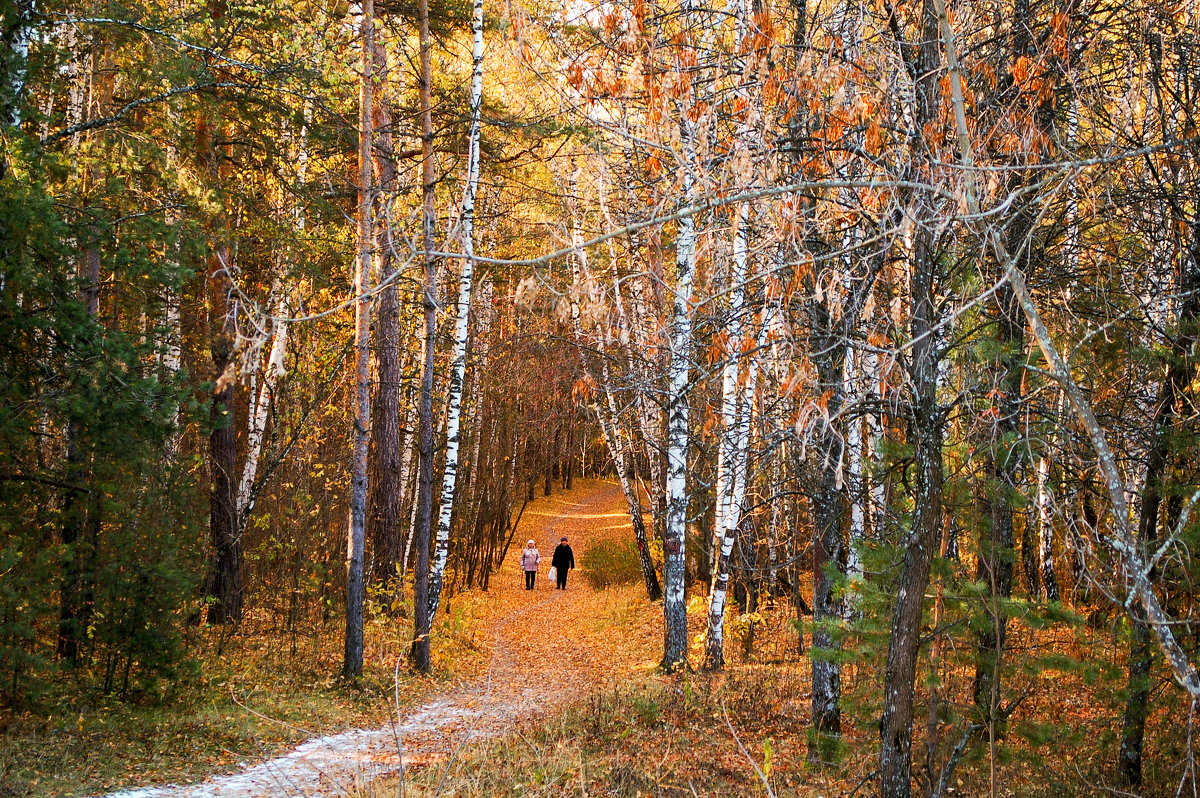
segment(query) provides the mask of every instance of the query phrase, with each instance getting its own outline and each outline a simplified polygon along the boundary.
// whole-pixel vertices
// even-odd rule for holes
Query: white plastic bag
[[[546,578],[550,581],[555,581],[556,577],[556,567],[552,566],[549,570]]]

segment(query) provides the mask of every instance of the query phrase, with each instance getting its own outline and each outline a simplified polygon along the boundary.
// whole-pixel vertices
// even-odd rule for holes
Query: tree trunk
[[[237,496],[238,537],[240,537],[249,519],[255,495],[255,485],[274,389],[279,379],[284,373],[284,365],[287,346],[288,324],[281,318],[276,318],[272,323],[272,341],[260,386],[257,392],[252,391],[247,430],[247,454],[242,470]],[[272,293],[275,299],[270,305],[277,317],[288,316],[288,303],[282,293],[285,289],[276,281]]]
[[[1170,343],[1171,361],[1155,402],[1151,428],[1151,443],[1146,455],[1146,469],[1141,491],[1138,521],[1138,544],[1146,551],[1153,549],[1157,544],[1161,502],[1172,440],[1171,428],[1175,420],[1180,393],[1187,390],[1187,382],[1193,368],[1193,350],[1197,337],[1196,321],[1200,314],[1200,245],[1200,226],[1196,226],[1190,256],[1183,266],[1178,292],[1184,297],[1178,320],[1180,330]],[[1143,745],[1150,690],[1151,650],[1151,631],[1146,610],[1134,603],[1131,607],[1131,634],[1126,707],[1123,718],[1119,763],[1122,775],[1129,786],[1141,784]]]
[[[404,480],[404,433],[401,416],[401,402],[403,378],[400,350],[400,310],[398,276],[391,235],[392,205],[397,189],[397,168],[395,162],[391,94],[387,89],[390,74],[386,48],[377,41],[373,49],[374,83],[380,89],[374,100],[373,132],[374,136],[373,159],[379,195],[379,217],[375,222],[375,265],[381,284],[376,312],[376,369],[378,382],[371,411],[371,462],[368,470],[371,480],[368,522],[368,534],[372,549],[372,575],[374,582],[385,583],[396,578],[403,554],[402,533],[406,487]]]
[[[748,203],[740,203],[735,207],[732,249],[732,268],[728,286],[730,301],[722,376],[721,427],[715,485],[715,506],[713,536],[715,555],[711,569],[704,667],[712,671],[724,666],[724,615],[729,580],[730,558],[739,522],[740,496],[735,496],[745,484],[746,448],[738,445],[742,440],[739,378],[740,374],[744,315],[744,304],[748,267],[750,208]],[[740,47],[745,47],[749,32],[746,0],[738,0],[735,5]],[[739,102],[750,103],[748,84],[751,78],[743,55],[738,60],[740,79],[735,95]],[[737,138],[742,148],[749,149],[750,128],[744,117],[738,124]]]
[[[468,341],[472,286],[475,262],[474,241],[475,205],[480,175],[480,135],[483,69],[483,0],[473,0],[473,66],[471,92],[471,122],[469,144],[467,184],[461,214],[462,243],[465,256],[459,283],[453,357],[448,392],[447,442],[436,538],[436,551],[430,576],[428,622],[432,622],[440,602],[449,544],[449,539],[461,445],[461,416]]]
[[[837,644],[832,626],[843,618],[842,600],[834,591],[837,575],[844,571],[846,558],[843,534],[843,520],[845,516],[845,493],[839,483],[842,437],[831,426],[822,432],[816,446],[818,464],[811,495],[813,521],[812,686],[812,722],[815,739],[808,752],[809,761],[827,761],[834,750],[831,742],[840,736],[840,666],[836,659]],[[821,354],[816,359],[821,391],[828,393],[828,412],[836,417],[842,408],[842,395],[844,344],[833,342],[833,334],[819,337]],[[826,328],[832,321],[825,318],[819,325]]]
[[[419,437],[419,466],[415,529],[417,548],[414,585],[414,637],[411,654],[413,664],[420,672],[427,673],[431,670],[429,598],[430,538],[432,523],[433,463],[433,398],[436,338],[436,321],[437,263],[430,253],[434,250],[436,215],[436,179],[434,165],[434,134],[432,122],[432,45],[429,14],[429,0],[419,0],[418,16],[421,78],[419,86],[422,148],[421,176],[423,200],[422,235],[424,275],[423,308],[425,327],[424,357],[418,411]]]
[[[935,287],[939,261],[929,225],[934,219],[929,197],[918,197],[918,222],[910,255],[910,331],[913,344],[910,358],[911,406],[909,422],[910,443],[914,449],[914,517],[905,545],[884,675],[884,705],[880,728],[880,794],[882,798],[907,798],[911,793],[911,750],[916,668],[920,644],[924,598],[943,514],[943,414],[937,400],[939,360]],[[905,45],[904,59],[912,65],[917,130],[937,118],[940,92],[939,26],[935,0],[923,0],[917,44]]]
[[[672,671],[687,667],[687,613],[685,591],[685,529],[689,500],[687,489],[687,460],[689,445],[689,401],[688,394],[692,344],[691,300],[695,267],[695,225],[693,216],[688,215],[677,222],[676,244],[676,277],[670,337],[667,406],[668,423],[667,442],[667,459],[666,522],[664,532],[664,650],[661,666],[664,670]],[[684,202],[690,207],[695,201],[693,166],[696,162],[694,147],[694,132],[686,109],[681,109],[679,123],[684,163],[681,163]]]
[[[210,469],[210,533],[212,552],[208,585],[209,607],[207,620],[211,623],[236,623],[241,619],[243,594],[241,545],[237,535],[236,421],[234,396],[235,380],[233,358],[234,318],[229,305],[231,286],[229,271],[230,246],[221,242],[213,259],[209,282],[210,350],[216,382],[210,409],[209,463]]]
[[[362,53],[361,58],[359,132],[359,203],[357,223],[357,251],[354,286],[355,302],[355,365],[353,449],[352,453],[350,511],[347,545],[346,620],[343,678],[356,679],[361,676],[363,667],[364,601],[364,560],[370,424],[370,333],[372,214],[373,191],[372,182],[372,147],[374,44],[374,0],[364,0],[360,30]]]

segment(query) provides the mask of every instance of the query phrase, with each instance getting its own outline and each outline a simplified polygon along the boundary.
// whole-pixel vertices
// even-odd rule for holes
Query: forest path
[[[589,545],[606,538],[629,535],[630,523],[618,485],[601,480],[576,480],[574,490],[540,498],[528,506],[503,565],[491,578],[485,617],[485,638],[494,641],[489,674],[460,688],[449,690],[415,709],[403,712],[400,725],[354,730],[309,740],[287,754],[190,786],[169,785],[112,793],[107,798],[240,798],[348,795],[371,780],[400,771],[400,749],[405,766],[444,759],[467,739],[477,740],[510,729],[514,722],[552,710],[602,684],[634,664],[635,652],[616,650],[611,633],[596,623],[601,599],[581,577],[578,567],[571,575],[565,592],[546,579],[553,549],[563,534],[569,538],[578,566]],[[521,550],[532,537],[543,554],[535,591],[526,591],[519,563]]]

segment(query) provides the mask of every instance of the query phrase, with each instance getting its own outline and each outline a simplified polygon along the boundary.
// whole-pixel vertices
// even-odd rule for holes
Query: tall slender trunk
[[[12,4],[15,20],[9,29],[4,31],[4,42],[11,50],[6,98],[4,97],[6,108],[5,122],[10,127],[15,128],[20,126],[22,121],[22,107],[27,78],[29,50],[34,38],[35,30],[34,22],[35,4],[34,0],[16,0]],[[0,162],[0,177],[3,177],[4,165]]]
[[[914,447],[914,513],[912,526],[904,543],[904,555],[898,582],[884,677],[884,704],[880,727],[880,795],[884,798],[907,798],[911,793],[911,748],[916,669],[919,651],[925,591],[943,517],[942,409],[936,400],[940,353],[937,348],[936,280],[938,271],[938,254],[934,249],[933,235],[929,227],[934,214],[928,196],[916,196],[918,221],[910,256],[910,336],[914,342],[910,358],[911,404],[909,423],[910,444]],[[924,0],[921,14],[919,44],[906,45],[906,58],[913,66],[916,129],[936,118],[940,96],[939,86],[938,21],[935,0]]]
[[[741,498],[739,494],[744,487],[747,453],[742,434],[739,380],[743,342],[745,291],[749,257],[750,205],[745,202],[735,205],[729,292],[730,302],[722,375],[721,434],[719,445],[715,491],[716,497],[713,536],[715,555],[711,572],[707,621],[705,664],[706,669],[718,669],[724,666],[724,616],[729,581],[730,557],[738,528]],[[736,140],[744,157],[750,158],[752,130],[749,124],[751,99],[749,87],[754,77],[750,58],[754,50],[747,45],[751,34],[748,0],[734,2],[738,53],[735,57],[735,67],[740,74],[735,94],[736,102],[746,105],[736,128]]]
[[[1188,376],[1194,367],[1193,349],[1199,333],[1196,327],[1200,312],[1200,224],[1193,228],[1194,240],[1183,264],[1178,293],[1184,297],[1178,320],[1179,331],[1170,343],[1172,360],[1156,397],[1150,429],[1151,441],[1146,456],[1145,476],[1142,482],[1138,520],[1138,543],[1145,551],[1154,547],[1158,538],[1160,508],[1172,442],[1171,428],[1175,420],[1180,394],[1187,389]],[[1141,784],[1145,724],[1149,709],[1152,634],[1146,610],[1134,603],[1131,608],[1131,632],[1126,707],[1123,717],[1119,762],[1121,773],[1127,784],[1134,786]]]
[[[667,411],[668,416],[667,459],[666,522],[664,532],[664,650],[661,667],[669,671],[687,666],[687,611],[685,599],[685,529],[689,500],[687,489],[687,460],[689,445],[689,375],[691,363],[692,335],[691,302],[695,265],[695,223],[692,215],[678,220],[676,236],[676,281],[673,306],[669,356]],[[681,111],[679,124],[685,162],[681,164],[684,200],[689,206],[695,202],[694,178],[691,171],[694,167],[694,131],[685,111]]]
[[[846,508],[846,495],[841,483],[842,437],[831,424],[822,430],[814,448],[818,460],[810,489],[813,521],[813,554],[812,701],[814,744],[809,746],[808,757],[811,761],[827,760],[834,753],[834,742],[841,732],[840,698],[841,690],[841,670],[836,658],[837,640],[834,626],[843,618],[842,599],[835,589],[839,573],[844,572],[846,556],[843,526]],[[813,308],[816,329],[820,330],[816,345],[820,353],[815,359],[820,391],[826,395],[828,412],[834,418],[840,414],[843,404],[843,396],[845,344],[838,340],[839,332],[826,307]]]
[[[461,215],[462,245],[465,254],[459,284],[453,358],[448,389],[447,443],[436,537],[436,549],[430,577],[428,618],[431,623],[439,606],[448,551],[461,444],[461,415],[470,319],[472,284],[475,264],[474,239],[475,206],[480,174],[480,137],[483,67],[483,0],[473,0],[473,66],[471,92],[471,123],[469,139],[468,174]]]
[[[370,312],[373,181],[372,156],[374,43],[374,0],[363,0],[360,29],[362,53],[361,60],[359,126],[359,202],[357,224],[357,251],[354,286],[355,300],[355,367],[353,448],[351,462],[351,489],[347,547],[346,622],[343,677],[351,680],[361,676],[363,667],[364,581],[364,560],[368,479],[368,452],[370,432]]]
[[[210,407],[209,465],[210,469],[210,534],[212,550],[208,588],[210,600],[208,619],[210,623],[238,622],[241,618],[243,593],[241,545],[237,535],[236,425],[234,394],[236,380],[234,374],[234,314],[229,306],[231,286],[229,271],[231,247],[223,242],[218,245],[209,276],[209,303],[210,349],[216,383]]]
[[[881,724],[881,795],[887,798],[910,795],[912,726],[916,668],[919,650],[925,592],[942,521],[943,474],[942,469],[943,420],[936,394],[938,357],[933,334],[936,322],[934,289],[936,258],[929,232],[921,227],[916,236],[911,276],[912,313],[909,332],[915,342],[912,352],[912,414],[909,425],[915,464],[915,508],[912,528],[905,543],[904,559],[898,585],[898,596],[893,613],[884,684],[884,708]]]
[[[424,274],[422,303],[425,326],[424,357],[418,409],[419,439],[419,463],[417,501],[415,509],[415,531],[417,550],[414,585],[414,637],[411,656],[414,665],[419,671],[427,673],[431,668],[430,642],[431,620],[429,609],[430,538],[432,523],[433,464],[433,399],[436,335],[436,320],[437,264],[431,253],[435,243],[436,207],[432,112],[432,45],[429,14],[429,0],[419,0],[418,16],[421,78],[419,86],[422,150],[421,176],[423,201],[422,236]]]
[[[289,304],[282,292],[286,290],[277,282],[272,292],[278,299],[270,305],[276,317],[272,322],[272,340],[260,387],[252,392],[247,429],[247,451],[239,482],[236,505],[239,538],[253,509],[254,491],[275,386],[283,375],[288,336],[288,324],[285,318],[288,314]]]
[[[602,400],[593,400],[592,408],[601,429],[603,440],[614,462],[617,477],[631,521],[645,588],[649,600],[658,600],[662,593],[649,548],[647,532],[636,478],[635,455],[626,444],[614,395],[608,359],[601,356],[601,371],[598,388],[603,395]],[[584,373],[590,375],[591,371],[586,353],[578,298],[585,289],[587,274],[587,252],[581,246],[583,236],[579,226],[577,200],[577,175],[573,175],[570,186],[570,235],[573,251],[571,260],[573,285],[570,306],[572,329]],[[615,248],[610,248],[613,262],[613,287],[619,323],[624,323],[624,314],[619,281],[616,277]],[[607,214],[602,185],[600,194],[602,212]]]
[[[1053,551],[1053,529],[1051,509],[1052,489],[1050,482],[1051,457],[1045,453],[1038,461],[1038,478],[1036,499],[1037,509],[1038,555],[1040,577],[1044,596],[1047,601],[1060,601],[1060,594],[1054,568]]]
[[[744,391],[738,389],[735,381],[734,390],[738,393],[734,417],[730,421],[734,432],[732,444],[729,494],[723,517],[718,519],[717,528],[721,536],[720,549],[713,574],[708,617],[708,635],[706,643],[705,668],[718,669],[724,665],[723,640],[723,628],[733,547],[741,527],[743,502],[746,490],[751,429],[751,417],[756,399],[759,370],[757,355],[750,360]],[[759,335],[756,340],[756,351],[761,350],[765,345],[771,322],[771,308],[769,304],[763,311]],[[747,632],[745,651],[748,657],[752,644],[753,626]],[[757,589],[757,585],[750,585],[752,593]]]
[[[846,488],[849,500],[850,516],[847,540],[845,573],[847,580],[847,595],[843,603],[844,619],[849,622],[857,616],[858,612],[855,596],[863,575],[863,565],[859,549],[865,539],[867,512],[870,502],[869,494],[865,489],[863,474],[864,449],[863,418],[857,415],[853,415],[846,420],[846,449],[847,471]],[[861,361],[859,353],[854,348],[848,348],[845,359],[843,397],[848,408],[858,406],[862,397],[860,381]]]
[[[374,99],[373,131],[374,135],[373,159],[379,196],[378,217],[375,222],[375,270],[381,282],[376,311],[376,362],[377,384],[372,409],[370,464],[371,486],[368,521],[368,534],[372,550],[372,578],[382,584],[395,577],[402,554],[401,533],[406,486],[403,481],[404,437],[400,409],[403,378],[400,349],[400,308],[397,267],[393,253],[391,208],[397,189],[397,170],[396,166],[387,49],[376,41],[373,54],[374,78],[378,91]]]

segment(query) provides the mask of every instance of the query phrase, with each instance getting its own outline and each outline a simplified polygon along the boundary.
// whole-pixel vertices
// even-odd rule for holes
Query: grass
[[[764,795],[763,784],[725,726],[726,713],[758,769],[766,769],[773,787],[783,790],[815,778],[803,768],[803,735],[807,727],[804,711],[782,697],[795,694],[795,676],[781,669],[740,668],[720,677],[663,678],[647,673],[591,694],[584,702],[546,720],[526,722],[507,735],[468,746],[453,761],[410,770],[404,795],[426,797],[437,794],[465,798],[492,796],[531,796],[602,795],[621,796]],[[358,798],[390,798],[397,794],[397,779],[386,779],[374,784]]]
[[[453,758],[408,769],[405,796],[476,798],[488,796],[656,796],[761,796],[767,794],[754,766],[765,772],[775,794],[792,798],[873,793],[878,746],[877,662],[846,663],[843,670],[843,734],[834,761],[809,761],[810,659],[793,654],[763,662],[731,650],[727,669],[719,675],[691,672],[665,678],[648,666],[614,674],[614,681],[552,716],[525,720],[499,737],[474,739]],[[1009,674],[1016,687],[1033,690],[1007,734],[998,739],[996,751],[996,795],[1047,798],[1060,795],[1094,796],[1121,794],[1114,761],[1120,723],[1119,693],[1106,679],[1088,681],[1080,672],[1042,672],[1032,677]],[[1158,692],[1147,734],[1147,779],[1142,795],[1175,794],[1186,752],[1180,701],[1169,689]],[[987,737],[976,738],[950,781],[950,796],[990,795],[990,768]],[[970,710],[970,668],[955,666],[942,675],[954,711],[939,731],[941,757],[962,731],[953,719]],[[632,587],[604,593],[609,608],[595,620],[596,630],[620,628],[632,618],[646,616],[648,609]],[[928,689],[918,689],[913,746],[914,773],[923,779]],[[356,798],[393,798],[399,784],[394,777],[373,784]],[[1094,658],[1116,657],[1112,640],[1083,636]],[[765,607],[766,628],[782,628],[791,610]],[[1043,645],[1070,647],[1074,634],[1038,637]],[[1014,644],[1034,645],[1017,639],[1033,633],[1014,624]],[[741,751],[726,723],[726,717],[747,753]]]
[[[293,637],[273,631],[258,619],[248,618],[242,632],[221,644],[219,629],[195,629],[192,654],[199,662],[198,674],[174,683],[164,694],[125,701],[77,692],[45,695],[37,708],[0,714],[0,796],[88,794],[155,783],[197,781],[209,775],[234,769],[239,763],[267,758],[315,734],[384,724],[392,713],[393,676],[396,659],[408,651],[411,623],[378,614],[367,619],[364,675],[353,685],[339,679],[342,651],[341,625],[330,623],[292,649]],[[468,677],[487,664],[478,633],[482,603],[477,598],[457,596],[434,638],[434,679],[425,678],[401,667],[401,699],[412,705],[450,680]]]
[[[610,587],[637,583],[643,578],[635,542],[627,539],[598,541],[588,548],[581,559],[583,576],[594,590],[601,590]]]

